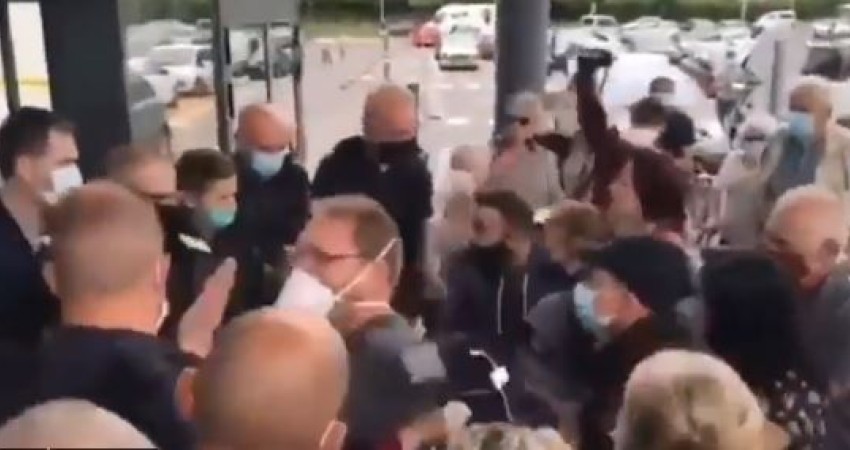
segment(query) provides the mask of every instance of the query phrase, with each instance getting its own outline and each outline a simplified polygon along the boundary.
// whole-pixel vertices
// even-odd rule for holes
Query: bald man
[[[192,434],[174,405],[173,390],[180,373],[193,359],[169,343],[158,339],[156,334],[167,312],[165,279],[168,269],[168,261],[163,252],[163,235],[153,204],[113,182],[100,181],[86,185],[74,191],[61,200],[48,217],[48,229],[52,238],[52,282],[60,303],[62,325],[52,332],[38,353],[38,373],[33,378],[31,405],[51,400],[70,397],[86,400],[117,413],[147,436],[161,449],[184,449],[192,447]]]
[[[123,419],[115,414],[86,401],[78,400],[64,399],[52,401],[32,407],[0,428],[0,448],[91,448],[130,449],[151,449],[156,447],[146,437]]]
[[[850,270],[845,257],[848,231],[845,225],[844,204],[835,194],[823,187],[809,185],[789,190],[777,202],[766,223],[764,240],[766,248],[798,283],[801,299],[798,314],[804,352],[808,355],[815,377],[829,386],[831,397],[830,407],[827,412],[827,426],[828,440],[832,443],[823,448],[850,448],[850,331]]]
[[[850,190],[850,131],[838,125],[832,118],[833,107],[828,87],[818,81],[805,81],[792,90],[789,100],[789,111],[784,136],[779,145],[772,146],[768,154],[766,196],[767,202],[772,202],[789,189],[807,184],[816,184],[826,187],[844,199]]]
[[[239,150],[235,158],[238,179],[237,214],[232,231],[237,234],[244,244],[243,251],[256,255],[270,268],[269,272],[279,271],[281,263],[284,259],[284,247],[293,244],[306,222],[309,211],[309,178],[303,167],[295,162],[293,151],[295,143],[295,127],[274,106],[266,104],[255,104],[247,107],[240,113],[236,137]],[[268,298],[256,299],[261,305],[272,302],[279,286],[273,286],[268,292]],[[255,273],[253,278],[262,279],[263,273]]]
[[[414,96],[405,88],[387,83],[369,94],[364,105],[362,134],[344,139],[319,164],[313,182],[313,196],[320,198],[343,194],[361,194],[369,196],[383,205],[397,223],[404,246],[405,264],[418,264],[423,256],[424,233],[426,220],[431,216],[433,188],[431,175],[423,158],[423,151],[417,141],[417,114]]]
[[[215,348],[197,372],[187,372],[180,384],[181,404],[197,425],[201,449],[253,450],[258,449],[320,450],[339,450],[347,428],[337,420],[348,387],[348,365],[346,348],[341,338],[326,319],[313,315],[306,315],[278,310],[258,310],[236,319],[218,335]]]

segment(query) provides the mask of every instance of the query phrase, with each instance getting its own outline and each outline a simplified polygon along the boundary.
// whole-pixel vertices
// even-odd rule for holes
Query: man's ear
[[[344,443],[347,433],[347,426],[344,422],[334,421],[329,424],[329,425],[324,435],[322,436],[319,450],[339,450],[343,448]]]
[[[195,409],[194,388],[197,372],[196,368],[187,368],[182,371],[177,380],[175,388],[175,398],[177,406],[181,416],[186,420],[192,422],[195,417]]]

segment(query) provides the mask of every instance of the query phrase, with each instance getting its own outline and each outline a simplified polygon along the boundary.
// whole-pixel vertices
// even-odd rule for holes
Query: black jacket
[[[122,417],[144,434],[159,448],[165,450],[182,450],[193,448],[194,432],[190,424],[182,419],[175,401],[175,386],[181,371],[198,361],[156,337],[130,331],[75,327],[58,328],[34,357],[34,370],[25,386],[14,387],[26,392],[28,397],[13,414],[18,414],[24,409],[47,401],[68,398],[87,400]]]
[[[167,281],[167,293],[170,309],[161,331],[162,335],[171,338],[175,338],[179,320],[202,292],[207,280],[223,262],[227,258],[234,258],[237,264],[236,277],[230,296],[224,319],[226,321],[235,316],[249,310],[269,305],[274,302],[282,282],[280,274],[266,266],[259,255],[232,228],[219,231],[213,239],[205,240],[191,219],[192,211],[186,208],[161,208],[160,212],[166,232],[166,248],[171,260]]]
[[[583,367],[577,360],[575,370],[589,388],[590,396],[582,405],[578,420],[578,426],[580,437],[580,450],[605,450],[614,448],[610,435],[616,424],[616,416],[622,404],[624,387],[633,369],[644,359],[663,349],[693,347],[692,337],[686,328],[679,326],[677,321],[662,317],[650,316],[635,323],[612,341],[592,353]]]
[[[423,255],[425,225],[432,212],[432,197],[433,191],[432,178],[426,163],[422,158],[423,150],[413,141],[407,149],[395,151],[380,155],[370,149],[366,141],[360,135],[341,140],[329,155],[322,160],[314,176],[312,191],[314,197],[320,198],[343,194],[361,194],[369,196],[382,204],[397,223],[404,248],[405,263],[419,264]]]
[[[46,327],[57,322],[59,313],[59,304],[49,288],[42,274],[42,262],[1,200],[0,203],[0,293],[0,342],[33,347],[39,343]]]
[[[251,167],[250,155],[240,153],[235,157],[238,173],[238,205],[237,216],[232,229],[246,245],[250,245],[265,263],[273,267],[280,267],[284,259],[284,246],[293,244],[306,223],[309,215],[309,180],[305,169],[294,161],[291,155],[286,158],[279,172],[265,181]]]
[[[343,411],[343,418],[348,427],[344,450],[371,450],[393,441],[398,432],[423,414],[435,411],[440,404],[438,396],[441,379],[416,380],[417,375],[409,363],[405,362],[406,355],[425,344],[415,335],[414,331],[402,317],[396,315],[374,320],[361,330],[346,338],[346,344],[350,354],[350,377],[348,394]],[[434,359],[413,365],[441,366],[440,360]]]

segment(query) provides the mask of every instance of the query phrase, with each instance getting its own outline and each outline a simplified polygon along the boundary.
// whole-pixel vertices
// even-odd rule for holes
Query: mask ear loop
[[[382,249],[377,256],[368,263],[355,277],[334,295],[334,302],[340,301],[343,296],[361,281],[369,272],[375,263],[385,258],[394,247],[399,238],[392,238]]]

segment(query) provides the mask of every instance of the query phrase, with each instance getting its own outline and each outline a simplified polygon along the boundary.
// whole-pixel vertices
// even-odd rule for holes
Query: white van
[[[433,21],[438,27],[441,35],[448,33],[457,25],[472,26],[483,28],[495,24],[496,18],[496,8],[495,4],[447,4],[438,9],[434,16]]]

